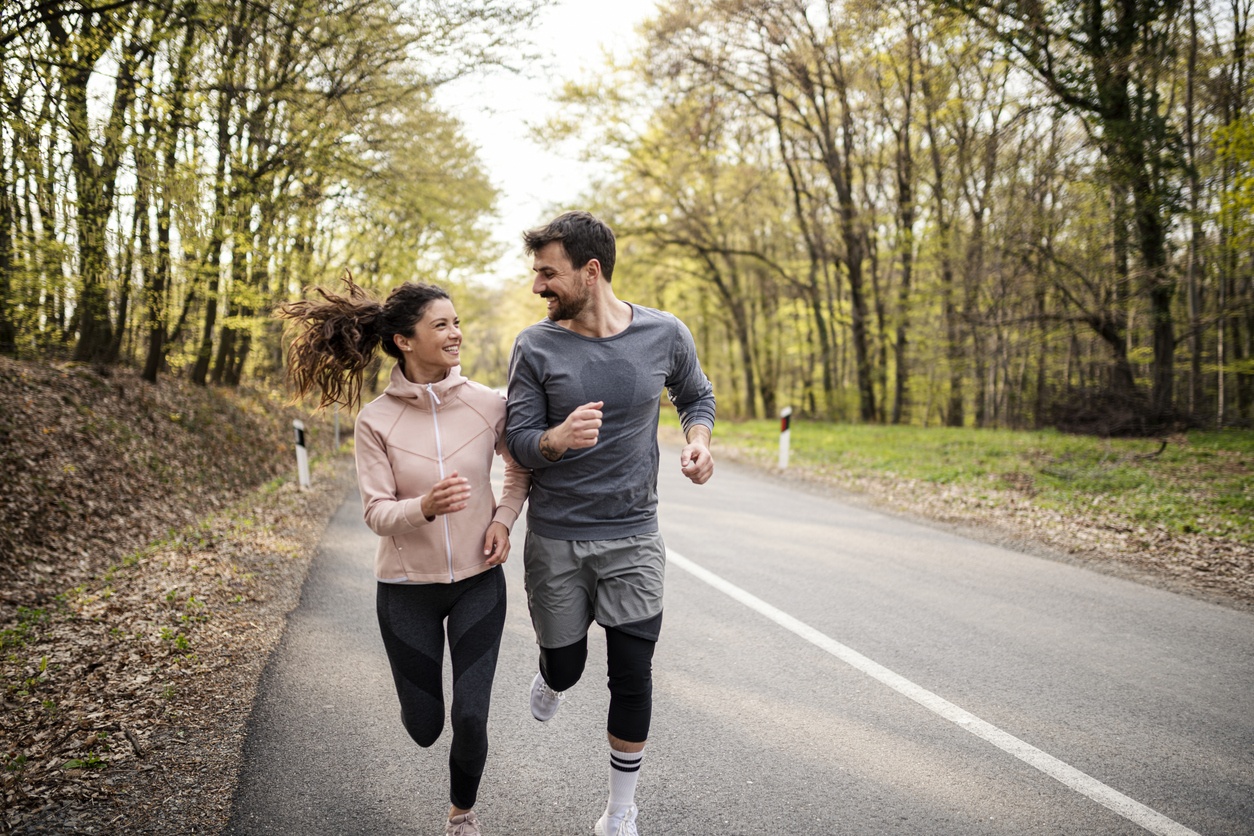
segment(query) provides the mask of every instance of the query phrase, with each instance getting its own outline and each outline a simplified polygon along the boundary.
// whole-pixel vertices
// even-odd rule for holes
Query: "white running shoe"
[[[639,836],[636,824],[637,806],[633,804],[625,808],[622,808],[612,813],[608,808],[594,825],[594,836]]]
[[[533,716],[538,720],[543,722],[551,719],[556,713],[565,697],[565,693],[552,690],[544,680],[542,675],[538,672],[533,681],[530,693],[530,705]]]

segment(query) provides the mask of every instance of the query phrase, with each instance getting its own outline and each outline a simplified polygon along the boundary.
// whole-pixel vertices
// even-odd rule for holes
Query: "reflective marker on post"
[[[311,484],[307,451],[305,443],[305,425],[299,420],[294,420],[293,425],[295,432],[296,455],[297,459],[299,487],[303,490],[309,488]]]
[[[780,412],[781,422],[780,447],[779,450],[779,468],[786,469],[788,465],[789,456],[790,434],[790,424],[792,411],[792,407],[786,407]]]

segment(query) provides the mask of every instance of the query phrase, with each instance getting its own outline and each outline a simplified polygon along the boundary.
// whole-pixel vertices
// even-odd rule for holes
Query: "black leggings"
[[[491,692],[506,612],[506,596],[504,574],[499,566],[483,573],[451,584],[378,584],[377,609],[381,632],[393,674],[405,728],[418,746],[429,747],[440,737],[444,722],[442,673],[446,618],[453,677],[451,719],[453,733],[449,759],[451,804],[465,810],[474,806],[488,751],[487,724]]]
[[[635,636],[616,628],[606,627],[608,684],[611,696],[607,724],[608,733],[625,742],[641,743],[647,741],[651,717],[652,695],[651,662],[657,641]],[[563,648],[540,648],[540,669],[546,682],[553,690],[564,691],[577,683],[583,672],[587,657],[587,636]]]

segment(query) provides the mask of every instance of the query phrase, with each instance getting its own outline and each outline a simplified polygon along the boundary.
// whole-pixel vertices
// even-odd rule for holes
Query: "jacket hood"
[[[403,374],[401,364],[397,362],[393,367],[388,385],[383,393],[400,399],[418,408],[431,409],[433,404],[430,395],[433,390],[436,400],[435,407],[458,395],[457,390],[469,381],[461,374],[460,366],[453,366],[443,380],[430,384],[420,384],[409,381]]]

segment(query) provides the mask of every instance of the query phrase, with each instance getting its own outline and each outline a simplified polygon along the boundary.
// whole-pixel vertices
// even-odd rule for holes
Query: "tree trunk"
[[[161,133],[162,151],[161,162],[162,186],[157,202],[157,256],[147,291],[148,338],[142,378],[155,384],[165,359],[168,322],[169,290],[172,280],[171,235],[173,199],[171,183],[177,168],[177,147],[185,117],[187,88],[192,56],[196,45],[196,1],[192,0],[185,5],[182,12],[185,23],[183,38],[173,72],[169,117]]]
[[[851,337],[854,345],[860,417],[863,422],[874,422],[878,414],[870,352],[870,328],[864,278],[864,239],[852,193],[852,126],[846,101],[845,106],[846,114],[843,127],[844,147],[843,173],[838,161],[828,157],[829,172],[837,176],[835,184],[837,190],[841,231],[845,247],[845,258],[852,313]]]
[[[988,359],[983,335],[980,329],[979,294],[983,279],[984,246],[982,209],[972,206],[973,221],[971,234],[967,249],[965,274],[963,278],[963,308],[962,315],[967,331],[970,354],[970,366],[973,370],[975,387],[974,400],[974,419],[976,427],[984,427],[988,425],[989,392],[988,387]]]
[[[891,422],[896,425],[908,420],[910,411],[910,370],[909,347],[910,311],[914,260],[915,190],[915,168],[912,139],[914,96],[918,55],[915,27],[916,23],[913,19],[906,22],[906,38],[907,54],[904,78],[900,92],[903,110],[900,130],[895,131],[897,143],[896,163],[901,281],[898,287],[894,352],[896,371]]]
[[[122,159],[123,126],[135,91],[135,71],[148,54],[138,43],[131,43],[123,52],[123,59],[118,69],[112,106],[104,126],[98,162],[90,128],[88,86],[96,64],[122,26],[122,20],[111,13],[101,13],[96,25],[84,21],[84,32],[72,37],[62,29],[59,21],[48,24],[56,39],[60,39],[67,59],[62,78],[65,113],[70,141],[70,156],[76,191],[76,234],[79,246],[80,289],[75,313],[79,329],[79,338],[74,350],[74,359],[85,362],[107,362],[112,342],[112,325],[109,314],[109,289],[108,222],[113,210],[117,171]]]
[[[225,369],[234,359],[236,332],[234,328],[223,325],[217,347],[217,353],[212,366],[211,383],[216,386],[224,382]]]
[[[1200,412],[1204,399],[1202,356],[1204,350],[1200,286],[1200,244],[1204,235],[1200,210],[1202,184],[1197,165],[1197,127],[1195,113],[1195,95],[1197,82],[1198,36],[1196,1],[1190,0],[1188,12],[1189,28],[1189,41],[1186,68],[1185,97],[1185,145],[1188,163],[1189,205],[1191,224],[1186,267],[1186,288],[1189,322],[1190,367],[1188,394],[1188,412],[1195,416]]]
[[[744,383],[743,398],[743,415],[748,418],[758,418],[755,394],[757,390],[755,371],[755,355],[750,325],[743,300],[731,291],[730,284],[725,274],[707,254],[702,256],[711,274],[712,281],[722,297],[723,301],[731,315],[734,337],[738,345]]]
[[[16,273],[16,264],[13,231],[15,224],[15,187],[10,175],[16,176],[15,167],[7,157],[0,157],[0,354],[16,354],[16,329],[11,313],[16,294],[13,279]],[[0,61],[0,86],[3,86],[5,62]],[[0,138],[0,149],[6,146]]]
[[[113,335],[106,360],[110,364],[116,364],[121,356],[128,323],[131,291],[131,278],[133,274],[136,251],[141,252],[140,259],[141,271],[147,272],[147,265],[142,248],[146,248],[147,234],[147,205],[146,196],[142,192],[137,195],[131,244],[123,255],[123,263],[120,270],[119,293],[117,317],[113,327]]]
[[[227,244],[225,227],[229,220],[227,216],[228,204],[227,162],[230,153],[230,112],[232,97],[227,84],[219,93],[219,104],[217,116],[217,133],[218,153],[215,174],[215,189],[214,212],[211,222],[213,230],[209,247],[212,258],[211,271],[204,277],[205,291],[205,311],[200,341],[191,375],[192,383],[201,386],[206,386],[213,352],[213,340],[216,323],[218,304],[222,291],[222,271],[225,260]],[[225,72],[229,75],[229,66]]]
[[[238,387],[242,381],[244,369],[248,359],[252,345],[252,334],[251,330],[244,329],[239,331],[234,352],[233,362],[227,368],[224,380],[227,386]]]
[[[94,157],[89,127],[87,86],[92,72],[92,66],[69,69],[64,76],[65,109],[71,141],[71,158],[76,190],[76,230],[79,259],[79,289],[75,315],[80,333],[73,354],[75,360],[83,362],[104,362],[113,336],[108,311],[107,222],[112,206],[108,199],[111,189]]]
[[[960,317],[955,300],[954,244],[945,165],[940,153],[941,141],[935,122],[936,103],[929,73],[924,67],[920,80],[925,108],[924,123],[927,132],[933,178],[933,202],[936,221],[936,237],[939,242],[939,265],[938,276],[945,333],[944,353],[949,379],[947,404],[944,411],[944,424],[950,427],[962,427],[965,423],[963,382],[965,367]]]
[[[894,400],[891,422],[899,425],[909,417],[909,336],[911,296],[914,259],[914,241],[913,228],[915,220],[914,169],[910,130],[910,102],[907,98],[902,135],[899,141],[897,176],[898,183],[899,225],[901,236],[901,279],[898,289],[894,353],[896,369]]]
[[[1035,296],[1037,325],[1036,358],[1036,386],[1033,410],[1033,427],[1038,429],[1045,426],[1045,415],[1047,408],[1049,387],[1047,373],[1047,360],[1049,356],[1049,336],[1046,322],[1047,308],[1046,293],[1043,285],[1039,285]]]
[[[773,104],[770,114],[789,181],[794,211],[805,243],[808,260],[807,283],[805,290],[818,343],[825,417],[831,417],[833,399],[836,387],[833,359],[833,352],[821,283],[824,264],[827,258],[817,225],[811,220],[809,200],[811,190],[802,183],[802,175],[790,150],[790,143],[784,124],[779,92],[774,72],[774,64],[769,64],[768,68],[771,80],[770,94]]]
[[[243,232],[237,229],[233,237],[230,286],[224,300],[227,306],[224,315],[225,320],[221,328],[217,355],[214,361],[211,380],[214,385],[220,385],[229,381],[229,371],[234,365],[236,361],[237,340],[241,330],[228,323],[232,314],[243,316],[242,307],[232,301],[244,287],[246,280],[247,261],[246,246]],[[244,225],[249,214],[247,206],[241,206],[237,203],[235,208],[237,225]]]
[[[1175,339],[1172,303],[1176,293],[1176,283],[1169,273],[1166,250],[1166,232],[1156,189],[1149,184],[1141,182],[1135,192],[1137,200],[1137,225],[1141,255],[1148,285],[1151,310],[1153,357],[1153,378],[1152,399],[1154,414],[1160,418],[1167,418],[1174,409],[1174,367]]]

